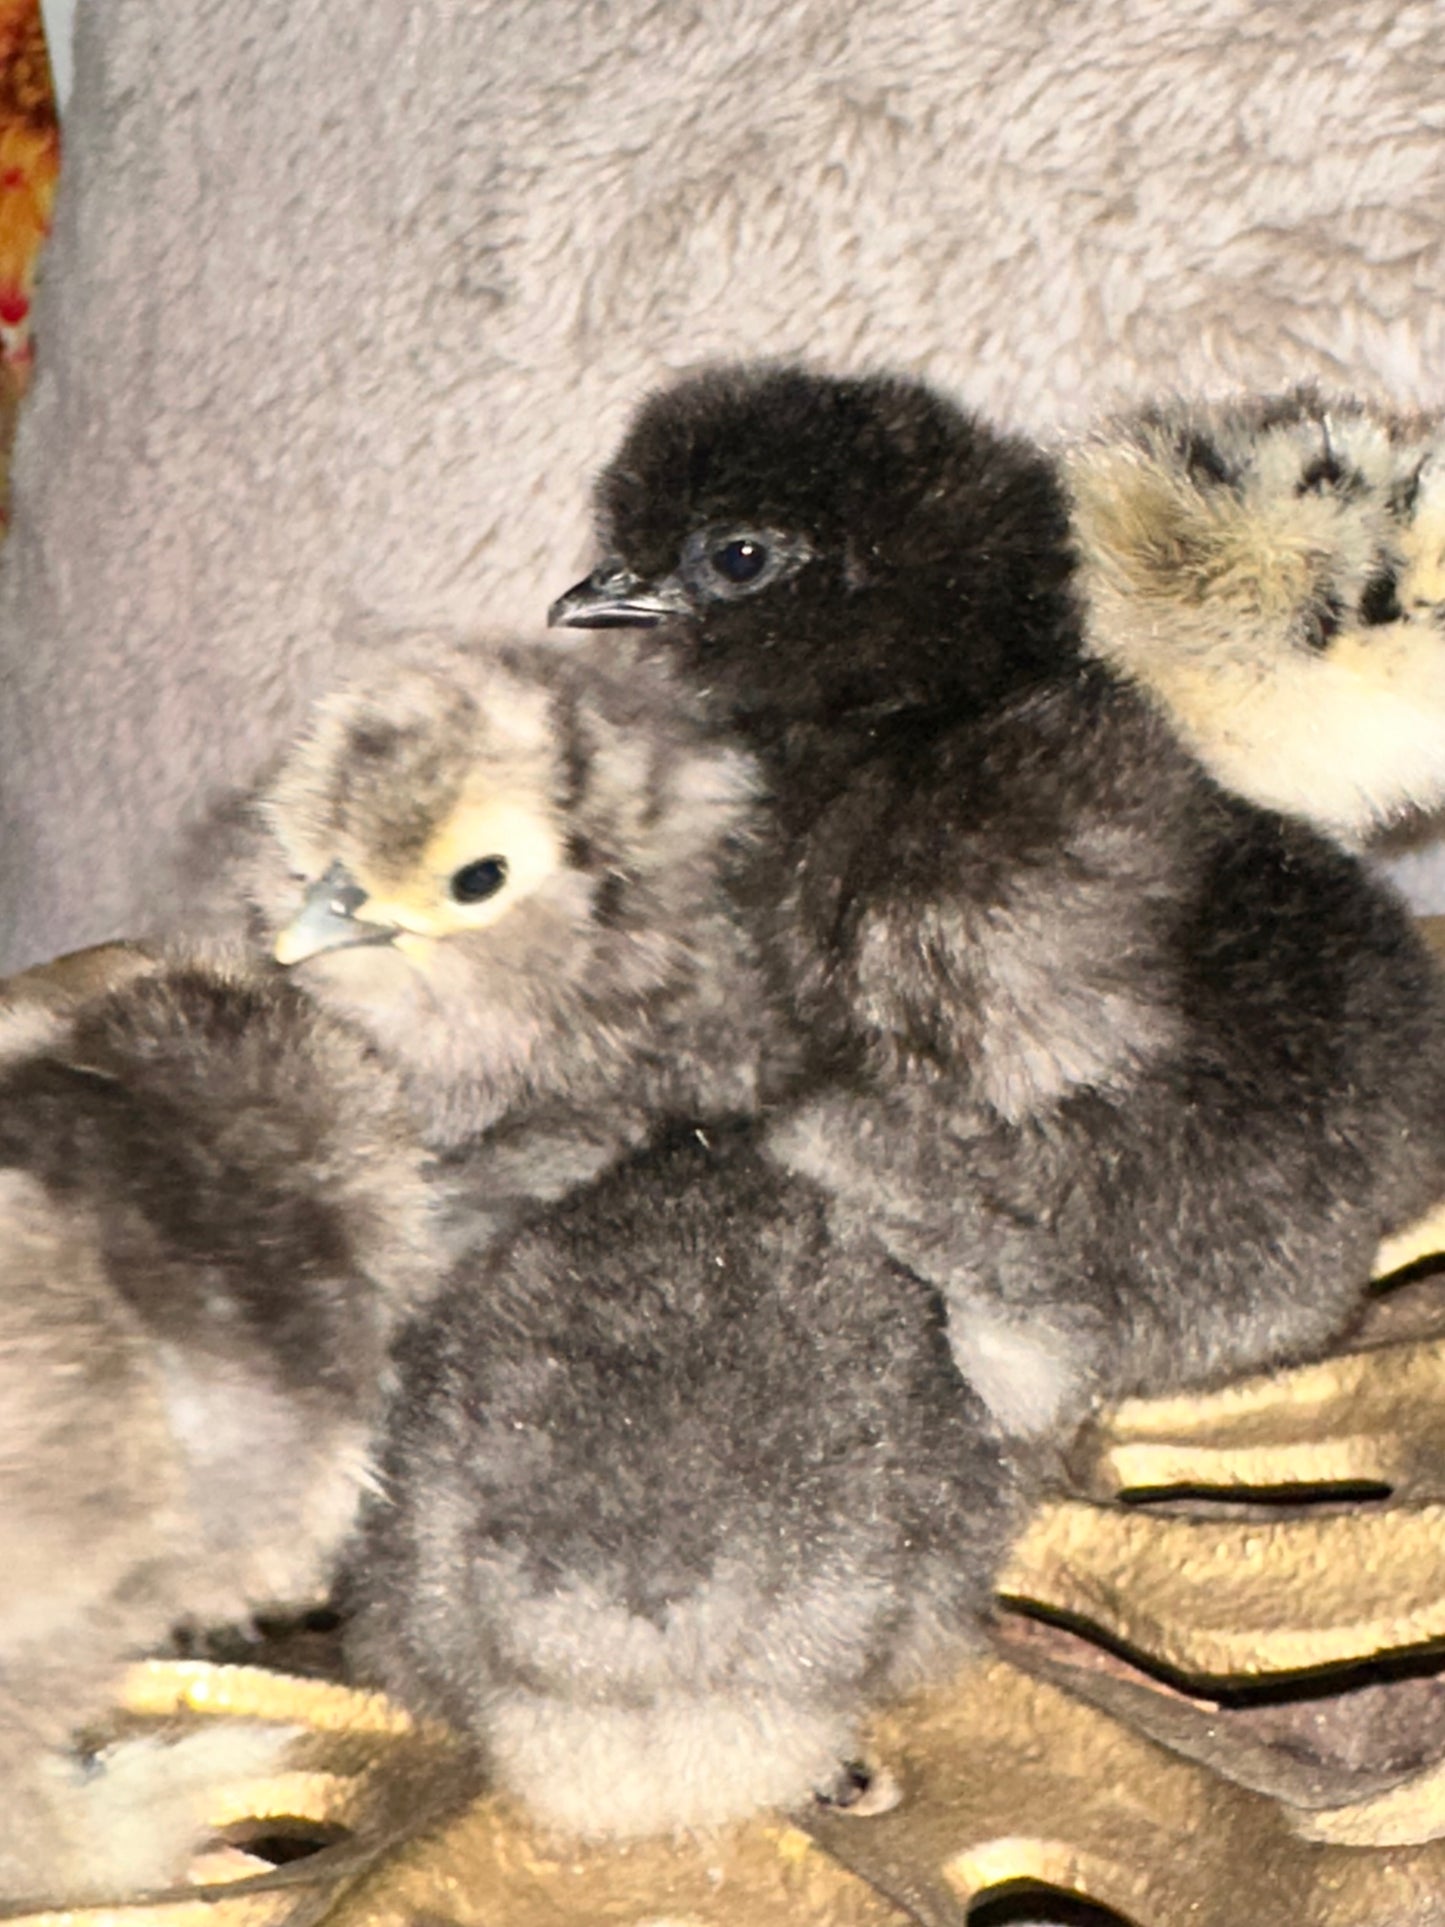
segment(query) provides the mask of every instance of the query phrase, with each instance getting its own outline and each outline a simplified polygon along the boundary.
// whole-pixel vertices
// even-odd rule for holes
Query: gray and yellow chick
[[[259,973],[244,959],[165,956],[120,972],[114,988],[45,1002],[20,991],[0,1011],[0,1519],[0,1785],[7,1811],[0,1851],[0,1897],[104,1891],[169,1879],[197,1816],[185,1796],[188,1771],[218,1764],[131,1752],[124,1769],[86,1768],[68,1746],[75,1729],[104,1712],[124,1664],[158,1647],[179,1620],[236,1621],[261,1606],[316,1596],[351,1526],[388,1386],[388,1346],[399,1323],[437,1283],[443,1261],[435,1194],[398,1084],[353,1031],[322,1013],[278,973]]]
[[[1261,805],[1305,818],[1350,844],[1445,803],[1445,425],[1437,418],[1403,414],[1302,389],[1277,398],[1162,404],[1110,422],[1068,451],[1066,463],[1090,651],[1149,692],[1218,781]]]
[[[464,644],[424,635],[401,644],[375,672],[328,699],[260,804],[268,832],[245,880],[276,955],[320,1006],[359,1025],[403,1080],[427,1143],[454,1154],[486,1139],[491,1159],[521,1130],[517,1153],[546,1195],[595,1170],[660,1114],[715,1115],[753,1110],[762,1080],[785,1064],[785,1041],[728,887],[752,834],[758,777],[744,753],[708,740],[680,686],[659,663],[587,660],[551,644]]]

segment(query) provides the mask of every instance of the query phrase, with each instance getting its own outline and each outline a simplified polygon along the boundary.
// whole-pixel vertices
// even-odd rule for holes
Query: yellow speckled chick
[[[1258,803],[1306,818],[1351,845],[1416,813],[1434,813],[1445,801],[1445,427],[1438,419],[1403,415],[1303,389],[1276,399],[1164,404],[1109,423],[1068,451],[1067,464],[1090,650],[1152,693],[1217,780]]]

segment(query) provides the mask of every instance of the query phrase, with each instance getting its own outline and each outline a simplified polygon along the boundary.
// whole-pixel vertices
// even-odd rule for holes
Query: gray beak
[[[647,583],[613,560],[601,564],[589,577],[574,586],[552,604],[547,615],[548,627],[595,628],[655,626],[674,614],[685,613],[689,605],[683,592],[671,577],[659,583]]]
[[[352,877],[340,862],[333,863],[322,878],[309,889],[299,912],[277,937],[272,954],[283,967],[293,965],[326,951],[356,945],[389,943],[397,933],[396,927],[367,922],[356,914],[368,899],[368,894]]]

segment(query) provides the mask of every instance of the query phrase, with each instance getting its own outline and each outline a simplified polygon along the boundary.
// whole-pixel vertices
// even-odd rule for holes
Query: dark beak
[[[548,627],[597,628],[654,626],[673,615],[684,613],[688,606],[684,593],[671,577],[659,583],[648,583],[615,562],[605,562],[588,577],[571,588],[551,605],[547,617]]]

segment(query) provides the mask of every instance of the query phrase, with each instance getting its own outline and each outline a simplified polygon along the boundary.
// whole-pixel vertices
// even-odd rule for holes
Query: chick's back
[[[952,1368],[938,1299],[869,1240],[831,1230],[821,1193],[761,1158],[745,1130],[676,1136],[624,1164],[531,1227],[478,1278],[460,1274],[402,1348],[403,1384],[357,1569],[359,1663],[373,1678],[470,1733],[496,1775],[545,1817],[586,1833],[624,1834],[728,1820],[763,1804],[798,1801],[836,1777],[867,1701],[967,1647],[1013,1512],[1010,1475],[973,1399]]]

